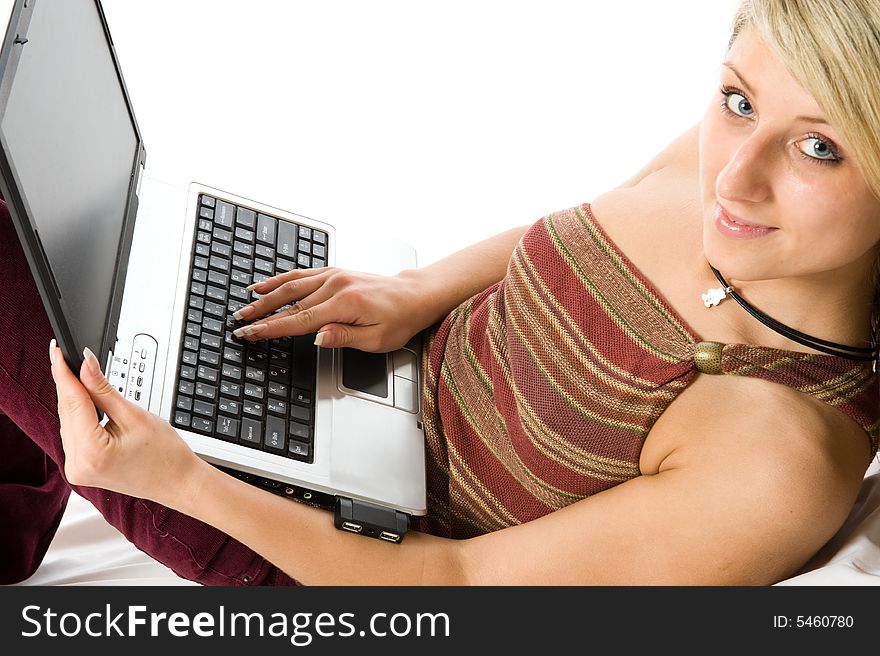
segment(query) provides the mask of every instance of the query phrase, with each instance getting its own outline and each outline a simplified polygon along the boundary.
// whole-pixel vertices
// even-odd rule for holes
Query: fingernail
[[[102,375],[99,364],[95,355],[88,347],[83,348],[83,353],[85,360],[86,364],[91,373],[95,375]]]
[[[323,344],[327,332],[325,331],[317,333],[314,341],[314,345],[319,346]]]
[[[233,317],[238,320],[245,318],[253,313],[254,309],[252,306],[246,306],[233,313]]]
[[[49,349],[49,355],[51,364],[54,365],[56,361],[56,341],[54,338],[50,340]]]
[[[261,331],[266,328],[268,324],[256,324],[243,327],[232,332],[237,337],[246,337],[251,336]]]
[[[251,291],[257,287],[258,286],[262,284],[262,282],[268,282],[266,281],[262,281],[260,282],[255,282],[245,288],[246,291]],[[272,278],[268,279],[271,280],[271,279]]]

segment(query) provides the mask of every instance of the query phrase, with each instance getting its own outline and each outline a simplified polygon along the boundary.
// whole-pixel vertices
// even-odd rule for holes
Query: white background
[[[420,266],[507,228],[533,222],[545,214],[589,200],[629,178],[670,141],[700,119],[716,87],[737,0],[524,1],[448,0],[443,2],[324,0],[103,0],[107,18],[147,150],[147,171],[154,177],[180,184],[197,181],[338,226],[389,231],[417,248]]]

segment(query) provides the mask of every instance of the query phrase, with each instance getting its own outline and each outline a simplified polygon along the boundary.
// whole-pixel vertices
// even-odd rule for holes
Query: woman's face
[[[704,219],[703,240],[707,260],[730,279],[749,281],[798,276],[869,275],[880,240],[880,203],[873,197],[842,135],[827,120],[811,95],[801,87],[754,29],[748,28],[739,35],[721,68],[721,89],[714,96],[701,124],[700,147],[701,187]]]

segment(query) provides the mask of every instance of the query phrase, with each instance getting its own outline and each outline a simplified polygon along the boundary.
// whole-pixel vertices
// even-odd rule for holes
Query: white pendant
[[[709,308],[717,305],[726,298],[727,294],[733,288],[727,287],[728,288],[721,287],[717,288],[711,288],[701,295],[705,307]]]

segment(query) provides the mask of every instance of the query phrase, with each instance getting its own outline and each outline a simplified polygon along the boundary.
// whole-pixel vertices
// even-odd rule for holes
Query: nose
[[[729,157],[728,162],[719,173],[716,180],[716,191],[718,195],[730,201],[759,202],[766,200],[770,196],[772,170],[774,163],[770,147],[770,141],[757,130],[753,130],[743,141],[739,142]]]

